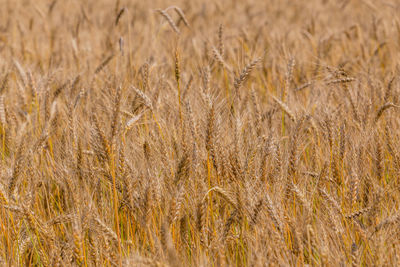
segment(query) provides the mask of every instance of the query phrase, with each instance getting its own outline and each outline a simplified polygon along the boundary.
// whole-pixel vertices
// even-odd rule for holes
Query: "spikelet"
[[[190,170],[190,159],[188,154],[186,153],[184,153],[179,161],[176,171],[175,176],[175,183],[178,183],[182,181],[186,181],[187,177],[188,178]]]
[[[171,7],[174,9],[174,10],[178,15],[183,22],[184,22],[185,26],[190,27],[189,23],[184,14],[184,13],[181,8],[180,8],[176,6]]]
[[[353,242],[351,248],[351,261],[352,267],[356,267],[359,266],[358,255],[357,256],[358,252],[357,254],[358,250],[358,248],[357,244]]]
[[[112,54],[106,58],[95,70],[94,73],[97,74],[103,70],[110,62],[114,57],[116,55]]]
[[[291,58],[288,62],[286,76],[285,86],[286,94],[290,88],[290,85],[292,81],[293,77],[293,70],[295,65],[295,61],[294,58]],[[282,99],[285,99],[285,97],[282,97]]]
[[[259,215],[262,210],[264,201],[261,197],[261,199],[259,199],[254,207],[253,211],[251,215],[251,224],[249,225],[253,226],[257,224]]]
[[[180,34],[180,32],[177,26],[173,20],[167,12],[163,10],[159,9],[158,8],[157,12],[166,19],[168,23],[174,31],[178,34]]]
[[[77,156],[76,168],[78,175],[79,179],[82,180],[83,178],[83,169],[82,171],[83,161],[82,144],[81,139],[78,139]]]
[[[141,68],[142,72],[140,73],[142,73],[143,81],[143,90],[146,91],[149,87],[149,64],[147,61]]]
[[[283,229],[283,226],[281,221],[279,218],[274,205],[268,194],[266,192],[266,206],[268,214],[269,215],[278,231],[282,233]]]
[[[331,80],[326,82],[327,85],[338,84],[348,83],[351,82],[355,81],[355,79],[350,77],[348,77],[346,78],[337,79]]]
[[[95,148],[97,156],[103,161],[108,160],[110,159],[111,151],[111,147],[107,138],[100,125],[96,115],[95,114],[92,116],[92,120],[94,124],[93,134],[92,145]]]
[[[132,117],[126,122],[125,127],[125,132],[129,131],[135,124],[137,122],[138,122],[143,115],[143,113],[141,113]]]
[[[181,186],[177,191],[176,196],[172,201],[172,202],[169,213],[168,222],[171,224],[175,222],[175,221],[179,219],[181,213],[183,201],[184,201],[184,195],[185,191],[184,190],[184,186]]]
[[[342,211],[340,206],[338,202],[331,196],[327,193],[325,189],[321,188],[317,188],[319,189],[319,191],[324,199],[326,201],[334,208],[335,212],[341,215],[342,215]]]
[[[115,22],[115,26],[117,26],[120,20],[126,9],[125,7],[123,8],[121,8],[116,17]]]
[[[346,138],[345,125],[343,124],[340,128],[340,132],[339,149],[339,157],[342,162],[344,159],[345,154],[346,150]]]
[[[207,215],[207,203],[206,198],[201,200],[197,203],[196,212],[196,220],[197,230],[199,234],[200,240],[203,245],[206,245],[208,242],[206,233]]]
[[[153,110],[153,107],[152,102],[148,96],[142,91],[133,86],[131,86],[131,90],[132,88],[143,101],[146,107],[150,109],[151,110]]]
[[[363,215],[364,214],[368,213],[371,209],[371,207],[367,207],[367,208],[362,209],[352,213],[345,216],[346,219],[355,219]]]
[[[16,60],[14,60],[14,65],[16,68],[18,72],[19,77],[22,82],[24,86],[27,86],[27,80],[28,80],[26,72],[25,72],[20,63]]]
[[[354,118],[358,123],[360,121],[357,107],[355,102],[354,101],[349,89],[347,86],[347,84],[343,84],[344,87],[351,106]],[[341,80],[338,81],[341,82]]]
[[[25,231],[21,233],[18,238],[18,250],[20,255],[25,255],[26,251],[29,249],[32,244],[31,240],[28,235],[27,235]],[[18,257],[18,261],[20,261],[20,257]],[[19,262],[20,264],[23,262]]]
[[[181,74],[180,73],[180,64],[179,53],[177,49],[175,52],[175,56],[174,60],[175,58],[174,64],[175,62],[175,79],[178,85],[179,88]]]
[[[375,123],[379,121],[380,117],[383,115],[384,111],[390,108],[394,107],[399,108],[400,106],[398,106],[394,104],[389,102],[390,103],[386,103],[380,107],[375,117],[374,121]]]
[[[83,242],[82,232],[81,225],[80,226],[76,217],[74,221],[73,219],[73,245],[74,245],[73,249],[73,253],[75,262],[79,265],[83,264],[83,254],[82,250]]]
[[[222,59],[225,55],[225,51],[223,39],[223,26],[221,23],[218,30],[218,51]]]
[[[151,215],[151,210],[153,202],[152,197],[151,198],[153,191],[151,185],[148,185],[145,191],[143,201],[143,206],[142,204],[143,210],[143,224],[144,226],[148,225],[149,220]]]
[[[228,238],[229,232],[233,223],[237,220],[238,214],[237,210],[234,210],[226,221],[224,227],[224,229],[222,237],[223,242],[226,242],[227,238]]]
[[[187,100],[187,95],[191,90],[193,82],[193,75],[190,75],[190,77],[185,86],[184,90],[183,90],[181,99],[186,101],[187,103],[186,98]]]
[[[212,52],[213,50],[214,57],[220,65],[221,65],[229,71],[232,72],[232,68],[227,64],[223,58],[223,57],[218,50],[214,47],[212,47]]]
[[[230,193],[229,193],[223,189],[219,187],[213,187],[207,192],[205,197],[207,197],[209,193],[210,193],[213,191],[215,192],[220,196],[228,203],[233,207],[236,209],[238,209],[238,204],[236,200],[232,197]]]
[[[300,91],[314,84],[312,83],[314,82],[307,82],[295,88],[294,91]]]
[[[21,134],[17,151],[16,152],[14,160],[14,165],[12,170],[12,174],[8,185],[8,193],[9,197],[11,196],[15,188],[17,181],[22,170],[22,166],[24,162],[25,157],[23,152],[24,144],[23,135]]]
[[[259,62],[260,62],[261,58],[258,58],[254,60],[247,65],[245,67],[241,72],[239,76],[240,77],[235,78],[234,83],[234,87],[236,91],[239,89],[248,78],[253,70]]]
[[[6,115],[4,101],[4,97],[2,94],[0,97],[0,121],[3,127],[6,126],[7,121],[6,120]]]
[[[393,76],[391,80],[389,82],[387,86],[387,90],[385,92],[383,103],[388,103],[389,101],[390,96],[391,98],[392,92],[393,84],[396,77],[397,76]]]
[[[210,72],[210,68],[211,67],[207,66],[203,69],[203,85],[202,90],[203,88],[203,95],[204,93],[207,97],[209,95],[210,91],[210,76],[211,76]]]
[[[119,42],[119,49],[122,56],[124,56],[125,52],[124,51],[124,38],[121,36],[119,39],[118,44]]]
[[[271,95],[272,98],[281,108],[289,117],[293,122],[296,122],[296,118],[294,114],[285,103],[284,103],[277,98],[275,96]]]
[[[0,94],[3,94],[6,89],[7,89],[8,85],[9,77],[9,73],[6,73],[6,74],[3,79],[0,86]]]
[[[161,241],[164,251],[167,256],[168,261],[171,267],[177,267],[181,266],[176,250],[173,243],[169,228],[165,221],[161,225],[160,236],[161,234]]]
[[[113,142],[118,130],[119,124],[119,118],[121,103],[121,91],[122,91],[120,87],[117,87],[114,102],[114,108],[111,123],[111,136],[110,140]]]
[[[92,221],[93,225],[99,229],[101,234],[103,234],[109,239],[117,246],[118,244],[118,238],[116,233],[104,223],[101,219],[97,218],[94,218]]]
[[[297,149],[298,137],[302,127],[302,125],[305,119],[305,117],[304,117],[298,121],[291,137],[290,144],[289,164],[288,172],[288,176],[292,176],[296,173],[297,167],[296,168],[297,162]]]
[[[375,156],[374,160],[375,164],[375,172],[378,179],[379,180],[381,180],[384,176],[385,166],[384,161],[384,157],[382,144],[380,138],[377,133],[375,138],[376,142],[375,152]]]
[[[254,112],[255,120],[255,126],[257,134],[257,136],[261,136],[262,130],[262,118],[260,108],[257,99],[257,95],[253,85],[251,91],[251,98]]]
[[[302,206],[305,208],[308,215],[309,217],[312,213],[311,206],[309,202],[306,197],[294,183],[291,184],[292,189],[294,192],[296,196],[299,200]]]
[[[215,148],[216,125],[216,121],[215,106],[213,102],[209,104],[211,105],[209,108],[207,122],[207,126],[205,136],[206,147],[207,151],[211,154],[215,151],[213,151]]]
[[[53,99],[56,99],[65,89],[66,88],[67,88],[70,82],[68,81],[64,83],[56,89],[53,95]]]

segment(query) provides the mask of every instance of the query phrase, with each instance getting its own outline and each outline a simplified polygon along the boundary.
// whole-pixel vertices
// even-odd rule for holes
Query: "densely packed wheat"
[[[111,0],[66,1],[54,0],[1,0],[0,7],[0,266],[372,266],[400,266],[400,139],[399,98],[400,26],[398,1],[258,0],[236,1],[210,0],[188,1],[178,0],[170,4],[165,1]]]

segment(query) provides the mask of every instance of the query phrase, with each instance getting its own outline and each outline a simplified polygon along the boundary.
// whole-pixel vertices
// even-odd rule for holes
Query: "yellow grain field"
[[[0,0],[0,266],[337,266],[400,266],[400,67],[400,2],[393,0],[378,1],[366,0],[231,0],[166,1],[156,0]]]

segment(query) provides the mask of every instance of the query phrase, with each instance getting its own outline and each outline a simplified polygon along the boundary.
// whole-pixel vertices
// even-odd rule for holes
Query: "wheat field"
[[[346,0],[289,0],[247,1],[200,0],[196,1],[80,0],[0,0],[0,266],[370,266],[400,266],[400,118],[400,26],[398,1]]]

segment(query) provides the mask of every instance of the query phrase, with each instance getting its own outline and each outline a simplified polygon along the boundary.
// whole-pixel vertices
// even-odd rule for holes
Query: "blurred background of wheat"
[[[340,266],[400,266],[400,200],[399,79],[400,45],[399,2],[359,0],[337,1],[321,0],[175,1],[173,6],[165,1],[91,0],[49,1],[1,0],[0,7],[0,266],[302,266],[309,265]]]

